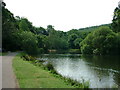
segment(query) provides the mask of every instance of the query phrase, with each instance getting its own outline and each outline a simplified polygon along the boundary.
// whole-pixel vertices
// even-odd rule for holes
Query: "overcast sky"
[[[73,29],[77,29],[91,26],[105,24],[111,23],[113,16],[114,9],[118,6],[118,1],[120,0],[4,0],[5,4],[6,2],[6,7],[16,16],[24,17],[28,18],[28,20],[32,22],[34,26],[38,26],[37,27],[41,26],[45,28],[48,26],[46,25],[53,25],[56,30],[60,30],[67,31]]]

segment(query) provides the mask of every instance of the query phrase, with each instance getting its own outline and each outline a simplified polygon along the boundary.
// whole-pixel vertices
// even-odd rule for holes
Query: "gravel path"
[[[16,79],[15,75],[13,71],[12,65],[12,61],[14,57],[17,53],[9,53],[5,56],[2,56],[2,88],[18,88],[18,86],[19,88],[18,83]]]

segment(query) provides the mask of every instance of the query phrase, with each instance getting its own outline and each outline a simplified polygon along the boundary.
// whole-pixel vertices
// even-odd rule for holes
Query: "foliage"
[[[74,40],[74,44],[77,49],[80,49],[80,42],[84,41],[83,40],[82,38],[78,38]]]
[[[48,36],[48,32],[46,31],[47,30],[42,27],[36,28],[38,27],[34,27],[34,32],[35,30],[36,34],[40,35],[44,35]]]
[[[68,44],[66,40],[67,39],[65,39],[62,37],[60,37],[60,33],[54,30],[50,31],[50,32],[48,37],[49,49],[58,49],[56,50],[63,49],[67,49],[68,48]]]
[[[102,26],[106,26],[110,27],[110,24],[101,24],[103,25],[96,26],[92,26],[84,28],[80,28],[79,31],[82,32],[90,32],[94,31],[98,28]]]
[[[111,26],[111,29],[107,27],[103,26],[97,29],[93,32],[91,33],[80,43],[81,51],[84,54],[99,54],[97,55],[106,54],[118,54],[119,56],[120,52],[120,33],[119,35],[120,29],[120,8],[117,7],[114,11],[114,15]]]
[[[115,40],[116,42],[115,47],[114,45],[113,52],[114,52],[118,55],[120,55],[120,32],[118,33],[116,33],[116,40]]]
[[[74,42],[77,38],[78,37],[77,34],[71,34],[68,39],[69,47],[75,49],[75,45]]]
[[[26,61],[31,61],[36,60],[36,58],[27,54],[23,53],[25,54],[21,54],[21,58]]]
[[[112,26],[112,30],[117,33],[118,32],[120,32],[120,8],[117,7],[114,11],[114,14],[111,26]]]
[[[54,26],[50,25],[48,25],[47,28],[48,35],[53,34],[54,30]]]
[[[36,33],[32,24],[27,18],[21,17],[23,18],[21,18],[18,20],[19,24],[18,22],[19,30],[24,31],[29,31],[33,33]]]
[[[86,32],[83,31],[81,32],[82,31],[75,29],[73,29],[67,32],[68,36],[68,40],[69,48],[72,49],[80,49],[79,45],[82,40],[85,39],[85,38],[88,34],[89,32],[84,31]]]
[[[22,19],[19,24],[19,26],[20,30],[27,31],[29,31],[28,24],[26,23],[26,19]]]
[[[23,50],[29,54],[37,54],[39,51],[38,52],[39,48],[37,46],[38,41],[37,40],[36,36],[31,32],[25,31],[23,31],[19,33],[20,40],[21,42],[21,46],[22,50]]]
[[[2,43],[3,45],[2,50],[7,51],[23,50],[29,54],[34,54],[47,53],[52,50],[59,51],[65,50],[69,52],[69,49],[80,49],[82,53],[87,54],[109,54],[113,52],[117,54],[119,54],[120,52],[117,50],[120,49],[120,44],[119,46],[120,40],[119,38],[120,34],[119,35],[120,28],[120,9],[117,7],[114,11],[114,16],[112,22],[112,24],[104,24],[102,25],[89,27],[77,29],[71,29],[71,30],[67,32],[59,31],[54,29],[54,26],[50,25],[48,25],[46,29],[42,27],[37,27],[33,26],[31,22],[26,18],[22,17],[22,18],[18,16],[14,17],[14,16],[9,10],[5,8],[6,5],[3,1],[2,4],[2,25],[3,29],[2,34]],[[109,28],[110,26],[111,28],[111,29]]]
[[[16,46],[14,42],[16,42],[15,38],[13,34],[17,32],[17,28],[15,23],[16,21],[14,18],[13,14],[7,9],[6,9],[4,5],[5,5],[5,3],[1,3],[3,4],[2,7],[2,45],[3,43],[2,47],[8,50],[12,50],[10,51],[17,49],[15,48]]]
[[[116,35],[113,31],[112,33],[112,30],[108,27],[102,26],[104,27],[101,27],[96,30],[92,33],[87,36],[81,43],[81,52],[87,54],[100,54],[98,55],[104,54],[108,54],[112,53],[112,50],[110,49],[113,49],[115,44],[116,44],[118,43],[114,41],[116,41]]]

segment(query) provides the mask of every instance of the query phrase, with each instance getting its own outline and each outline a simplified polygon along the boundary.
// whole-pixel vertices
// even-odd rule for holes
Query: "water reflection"
[[[110,88],[115,87],[119,85],[120,85],[120,64],[119,66],[120,61],[118,56],[115,57],[111,56],[112,57],[108,56],[81,56],[78,54],[74,54],[70,55],[72,54],[67,55],[61,54],[57,54],[55,55],[42,55],[42,57],[41,59],[47,60],[51,61],[55,68],[58,73],[66,77],[67,77],[71,78],[80,82],[84,79],[85,81],[89,81],[90,83],[90,87],[93,88]]]

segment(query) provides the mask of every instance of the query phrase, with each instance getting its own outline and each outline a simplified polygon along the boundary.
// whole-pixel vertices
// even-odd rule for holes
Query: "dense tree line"
[[[99,28],[93,32],[88,35],[81,43],[81,49],[82,53],[89,54],[95,54],[102,55],[109,54],[118,53],[118,39],[119,39],[118,35],[114,32],[108,27],[101,27]]]
[[[120,9],[118,6],[114,11],[114,16],[112,22],[113,23],[109,26],[102,26],[96,29],[85,38],[80,44],[81,48],[81,52],[84,54],[96,54],[100,55],[111,54],[118,54],[119,56],[120,52]]]
[[[42,27],[37,27],[33,26],[31,22],[26,18],[22,17],[22,18],[18,16],[14,17],[13,13],[11,13],[6,7],[5,9],[6,4],[3,2],[2,3],[2,32],[3,50],[5,51],[9,51],[22,50],[30,54],[45,53],[46,53],[51,49],[60,50],[75,49],[79,48],[79,43],[86,37],[87,33],[81,32],[78,31],[73,29],[68,32],[59,31],[54,29],[54,26],[50,25],[48,25],[46,29]]]
[[[113,22],[111,25],[113,31],[117,33],[120,32],[120,8],[118,7],[116,7],[115,11],[114,9],[114,14],[112,22]]]
[[[117,55],[119,53],[118,49],[120,49],[120,32],[119,34],[120,28],[120,9],[118,8],[116,8],[114,12],[113,23],[99,26],[96,26],[79,29],[71,29],[71,30],[67,32],[59,31],[54,29],[54,26],[50,25],[47,26],[47,28],[33,26],[31,22],[26,18],[17,16],[16,17],[5,7],[6,5],[3,1],[2,4],[2,40],[3,48],[2,46],[3,51],[10,51],[21,50],[26,52],[29,54],[33,54],[48,53],[49,50],[61,50],[76,49],[80,49],[81,53],[86,54],[110,54],[114,51]]]

